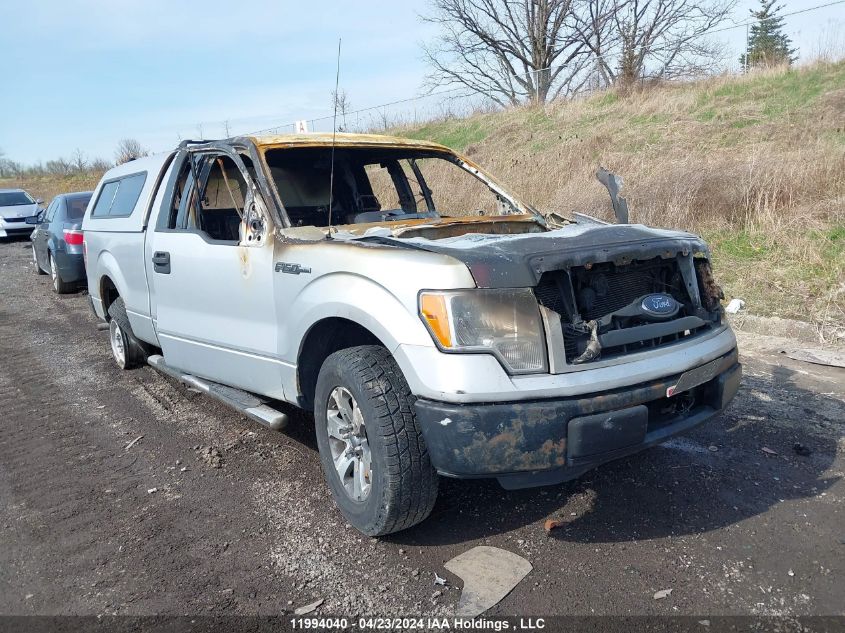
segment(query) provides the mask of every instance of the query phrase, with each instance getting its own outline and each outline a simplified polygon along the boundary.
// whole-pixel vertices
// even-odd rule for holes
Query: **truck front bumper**
[[[434,467],[443,475],[462,478],[495,477],[505,489],[513,489],[555,484],[572,479],[601,464],[640,451],[693,428],[721,412],[737,393],[741,377],[741,367],[734,349],[715,361],[715,377],[686,391],[667,397],[667,389],[678,384],[681,374],[609,391],[573,397],[514,402],[457,404],[418,398],[416,412]]]

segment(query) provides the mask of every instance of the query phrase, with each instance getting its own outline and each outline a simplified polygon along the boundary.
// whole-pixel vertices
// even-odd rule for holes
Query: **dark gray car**
[[[32,219],[26,221],[37,225],[31,236],[32,242],[33,256],[38,274],[51,274],[53,290],[59,294],[70,292],[86,281],[83,248],[82,220],[87,206],[91,198],[92,192],[78,192],[56,196],[47,208]]]

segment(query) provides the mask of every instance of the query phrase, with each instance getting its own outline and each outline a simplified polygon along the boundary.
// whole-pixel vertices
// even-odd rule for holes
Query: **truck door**
[[[257,243],[242,221],[245,207],[255,203],[255,196],[261,196],[246,169],[248,158],[219,151],[182,154],[173,170],[172,194],[165,199],[155,226],[148,229],[148,243],[145,249],[147,276],[151,281],[151,307],[156,330],[166,362],[175,368],[218,382],[275,398],[282,398],[281,373],[277,352],[278,330],[273,290],[273,239],[268,217],[264,214],[267,228]],[[264,204],[257,200],[259,210]]]

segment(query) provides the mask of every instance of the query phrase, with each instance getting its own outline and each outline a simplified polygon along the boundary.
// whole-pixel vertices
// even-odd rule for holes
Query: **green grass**
[[[620,98],[617,92],[608,91],[597,97],[593,98],[590,102],[592,106],[599,108],[606,107],[618,103]]]
[[[439,143],[463,152],[469,145],[481,142],[489,135],[489,129],[478,119],[457,119],[431,123],[416,129],[404,132],[403,136],[414,139],[427,140]]]
[[[699,112],[695,112],[693,116],[696,121],[703,123],[708,123],[712,121],[717,118],[718,114],[717,110],[714,108],[707,108]]]
[[[748,119],[745,119],[734,121],[729,125],[733,129],[741,129],[759,124],[760,120],[752,118]]]
[[[669,123],[671,120],[668,115],[656,114],[651,114],[649,115],[634,115],[628,118],[627,122],[629,126],[646,127],[656,125]]]
[[[840,272],[845,273],[845,225],[839,225],[824,231],[813,230],[809,232],[810,239],[817,244],[822,259],[840,268]]]
[[[791,113],[808,107],[820,96],[845,85],[845,64],[821,65],[808,69],[795,69],[780,73],[768,73],[741,81],[730,82],[712,91],[705,91],[696,107],[714,111],[714,106],[724,110],[753,103],[766,119],[776,119],[787,113]]]
[[[750,261],[758,261],[765,258],[770,252],[771,248],[765,235],[753,234],[747,231],[733,232],[726,231],[711,234],[708,239],[711,247],[717,248],[729,258]]]
[[[825,316],[829,319],[837,320],[836,314],[819,315],[819,311],[836,310],[835,299],[836,290],[845,280],[845,224],[838,224],[826,230],[809,229],[799,232],[773,235],[762,232],[738,232],[722,231],[704,234],[712,250],[716,274],[728,297],[742,297],[747,303],[751,313],[764,315],[772,315],[808,321],[813,321]]]

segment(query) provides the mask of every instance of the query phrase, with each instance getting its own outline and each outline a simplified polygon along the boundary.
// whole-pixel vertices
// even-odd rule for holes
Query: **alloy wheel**
[[[328,398],[326,419],[329,443],[334,466],[346,493],[353,501],[362,502],[366,500],[371,490],[372,474],[371,452],[367,438],[365,423],[361,410],[352,394],[345,387],[335,387]]]
[[[49,258],[50,270],[51,275],[53,284],[55,290],[58,291],[59,283],[59,279],[57,267],[54,259],[51,255]]]
[[[110,334],[109,334],[111,346],[114,358],[120,367],[124,367],[126,362],[126,352],[123,332],[120,327],[114,319],[112,319],[109,326]]]

